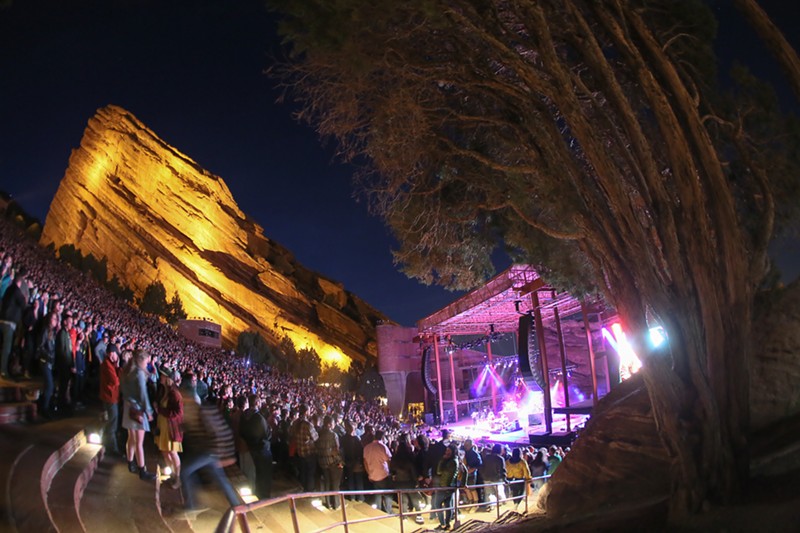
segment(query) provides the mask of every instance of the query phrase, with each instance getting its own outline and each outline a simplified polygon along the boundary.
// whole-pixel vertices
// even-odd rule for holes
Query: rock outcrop
[[[756,352],[750,375],[751,387],[751,424],[754,429],[763,429],[782,419],[800,415],[800,279],[787,287],[762,294],[756,312],[754,333]]]
[[[668,496],[670,486],[670,463],[655,426],[651,405],[641,375],[636,375],[622,383],[600,401],[586,427],[541,494],[538,504],[546,509],[548,516],[555,517],[567,516],[573,513],[590,513],[632,502]]]
[[[189,316],[207,317],[222,325],[224,342],[232,346],[241,330],[257,330],[273,341],[288,335],[298,347],[313,347],[324,361],[347,365],[351,359],[362,361],[376,357],[375,324],[387,318],[344,288],[341,283],[325,278],[298,263],[289,250],[264,236],[263,229],[241,212],[223,180],[201,168],[197,163],[166,143],[127,111],[113,105],[100,109],[89,122],[79,148],[73,150],[66,173],[51,205],[41,239],[43,244],[72,244],[84,254],[107,259],[109,276],[115,275],[139,296],[152,281],[161,280],[170,295],[177,290]]]

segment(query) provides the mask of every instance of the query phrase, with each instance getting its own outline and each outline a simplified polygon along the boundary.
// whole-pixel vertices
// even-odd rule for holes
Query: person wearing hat
[[[180,382],[180,373],[167,367],[159,367],[160,380],[156,396],[156,404],[155,409],[158,416],[157,423],[158,433],[155,440],[156,445],[163,455],[166,465],[172,469],[173,477],[170,486],[176,489],[180,487],[180,476],[181,462],[179,453],[183,451],[182,445],[183,437],[181,426],[183,419],[183,400],[178,386]]]

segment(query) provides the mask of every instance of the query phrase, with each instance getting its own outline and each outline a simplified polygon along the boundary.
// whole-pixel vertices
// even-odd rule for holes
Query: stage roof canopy
[[[557,307],[561,316],[567,316],[580,310],[580,301],[565,292],[559,293],[545,284],[537,272],[529,265],[514,265],[480,287],[463,296],[444,308],[421,320],[417,324],[420,335],[487,335],[493,331],[498,333],[517,332],[519,317],[533,310],[533,300],[531,295],[535,290],[538,294],[540,307],[545,317],[547,310]]]

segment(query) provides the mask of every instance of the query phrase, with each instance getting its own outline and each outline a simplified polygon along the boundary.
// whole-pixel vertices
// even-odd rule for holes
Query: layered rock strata
[[[169,145],[123,108],[111,106],[100,109],[89,122],[79,147],[73,150],[66,173],[53,200],[41,238],[42,244],[72,244],[84,254],[107,259],[109,276],[116,275],[140,297],[149,283],[160,279],[169,295],[177,291],[189,316],[207,317],[221,324],[225,343],[232,346],[241,330],[257,330],[273,341],[288,335],[298,347],[313,347],[324,361],[348,365],[351,359],[362,361],[376,357],[375,324],[387,318],[332,279],[321,276],[298,263],[289,250],[264,236],[263,229],[240,210],[223,180],[200,167],[196,162]]]

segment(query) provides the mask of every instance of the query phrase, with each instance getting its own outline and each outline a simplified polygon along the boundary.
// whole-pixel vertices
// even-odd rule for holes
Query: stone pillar
[[[392,325],[378,325],[376,329],[378,345],[378,370],[384,381],[387,393],[388,406],[391,412],[397,416],[404,412],[407,404],[406,391],[408,376],[415,372],[420,374],[422,361],[419,343],[416,338],[418,329]]]

